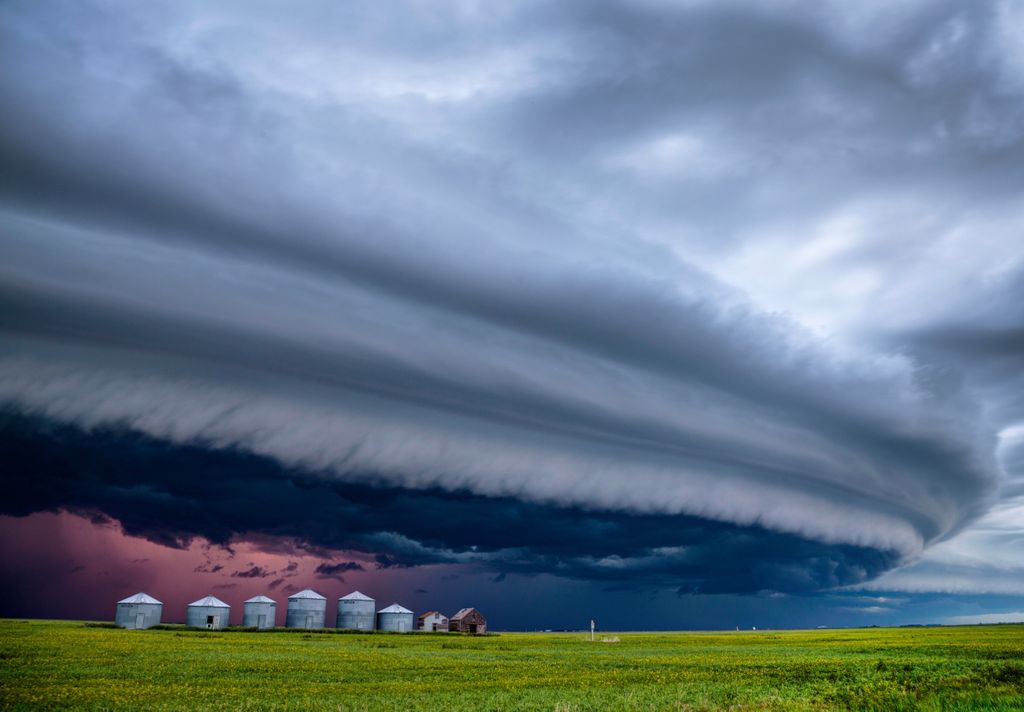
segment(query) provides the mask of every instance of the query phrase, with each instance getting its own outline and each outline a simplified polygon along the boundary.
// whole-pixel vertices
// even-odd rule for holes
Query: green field
[[[979,709],[1024,710],[1024,626],[833,630],[741,633],[604,633],[620,642],[590,642],[584,634],[507,634],[483,637],[429,634],[375,635],[292,632],[209,632],[175,628],[133,632],[71,622],[0,620],[0,707],[5,709],[72,708],[102,709],[485,710],[678,710]]]

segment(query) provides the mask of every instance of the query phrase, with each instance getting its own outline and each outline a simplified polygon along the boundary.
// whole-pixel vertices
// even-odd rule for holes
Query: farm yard
[[[85,709],[502,710],[829,710],[833,709],[1024,710],[1024,626],[1010,626],[701,633],[604,633],[593,643],[582,633],[531,634],[513,633],[475,637],[441,633],[394,634],[296,630],[284,632],[199,631],[177,626],[135,631],[79,622],[0,620],[0,709],[76,708]]]

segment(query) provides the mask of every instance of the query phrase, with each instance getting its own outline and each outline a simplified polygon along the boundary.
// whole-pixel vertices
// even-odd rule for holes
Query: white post
[[[591,641],[593,642],[595,639],[595,622],[593,619],[590,621],[591,633]]]

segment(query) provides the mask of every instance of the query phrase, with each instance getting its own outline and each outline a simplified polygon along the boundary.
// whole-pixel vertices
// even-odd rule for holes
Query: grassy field
[[[0,620],[0,708],[375,710],[686,710],[973,709],[1024,710],[1024,626],[838,630],[740,633],[614,633],[620,642],[590,643],[583,634],[507,634],[477,638],[434,634],[373,635],[291,632],[210,632],[175,629],[129,631],[69,622]]]

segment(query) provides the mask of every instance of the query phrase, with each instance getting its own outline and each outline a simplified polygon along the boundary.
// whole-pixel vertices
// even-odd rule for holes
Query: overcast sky
[[[152,2],[18,0],[0,5],[0,455],[6,496],[0,500],[0,574],[23,582],[0,593],[0,615],[48,615],[32,586],[55,578],[83,593],[61,616],[105,616],[109,602],[150,584],[150,594],[184,602],[216,586],[374,588],[419,607],[485,600],[507,627],[562,627],[642,604],[641,627],[777,625],[1023,618],[1024,502],[1024,7],[1014,2],[514,2]],[[515,608],[532,591],[530,612]]]

